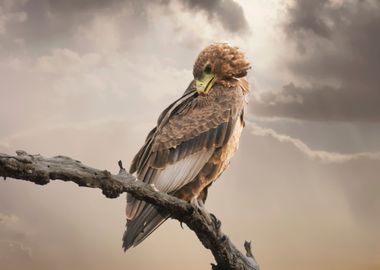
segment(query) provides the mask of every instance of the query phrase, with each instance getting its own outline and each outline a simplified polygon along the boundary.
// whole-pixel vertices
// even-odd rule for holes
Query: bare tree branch
[[[212,269],[230,269],[257,270],[260,269],[252,254],[250,243],[246,241],[245,246],[247,256],[242,254],[221,230],[221,223],[213,214],[209,214],[198,207],[177,198],[158,191],[152,186],[139,181],[133,176],[127,173],[123,167],[121,161],[119,161],[120,170],[119,174],[115,175],[106,170],[98,170],[82,164],[81,162],[65,156],[58,156],[51,158],[46,158],[40,155],[30,155],[23,151],[17,151],[17,156],[12,156],[0,153],[0,176],[29,181],[41,185],[47,184],[52,180],[59,179],[65,181],[70,181],[76,183],[80,186],[95,188],[100,188],[105,196],[109,198],[115,198],[124,192],[130,193],[137,198],[143,200],[156,206],[161,211],[169,212],[172,218],[184,223],[195,232],[197,236],[204,246],[211,251],[218,265],[212,265]]]

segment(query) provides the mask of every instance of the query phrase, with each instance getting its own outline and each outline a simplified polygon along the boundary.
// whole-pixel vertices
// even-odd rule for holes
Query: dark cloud
[[[198,0],[176,0],[179,2],[186,8],[192,11],[198,12],[199,11],[204,12],[211,21],[218,20],[226,30],[232,32],[238,32],[247,30],[248,26],[242,7],[238,3],[233,0],[210,0],[206,1]],[[140,15],[143,15],[145,9],[154,5],[168,5],[172,0],[148,1],[134,0],[124,1],[120,0],[102,1],[98,0],[96,1],[86,0],[74,1],[76,0],[60,1],[49,0],[48,3],[54,10],[62,12],[71,12],[86,11],[100,9],[109,9],[115,6],[122,5],[139,11]]]
[[[326,23],[321,15],[321,13],[328,2],[328,0],[311,1],[311,0],[302,1],[298,0],[294,6],[289,7],[288,12],[288,16],[291,18],[285,27],[288,33],[296,33],[304,31],[310,31],[317,35],[327,37],[329,33],[329,29]]]
[[[286,62],[286,66],[292,73],[294,77],[293,81],[277,92],[271,93],[265,93],[253,101],[252,109],[255,115],[284,117],[314,120],[365,121],[380,121],[380,93],[379,89],[380,81],[378,74],[380,67],[380,36],[378,32],[380,28],[380,1],[345,1],[340,5],[327,0],[321,1],[297,0],[294,6],[289,7],[287,20],[284,26],[284,30],[291,44],[295,44],[297,49],[294,56]]]
[[[342,88],[336,88],[326,85],[316,85],[301,87],[289,82],[279,93],[269,92],[265,92],[255,99],[251,107],[251,111],[257,116],[272,117],[285,117],[305,120],[344,121],[380,121],[380,110],[379,105],[380,97],[380,93],[366,89],[356,88],[349,86]]]
[[[70,0],[66,1],[60,0],[56,1],[50,0],[37,0],[33,1],[22,2],[11,6],[10,12],[22,12],[26,14],[27,18],[24,23],[15,23],[7,25],[8,35],[2,41],[9,45],[3,48],[11,52],[14,48],[13,39],[23,39],[29,52],[33,52],[37,54],[44,54],[48,49],[65,47],[70,48],[74,47],[71,39],[75,34],[79,27],[91,24],[97,17],[116,15],[124,7],[129,8],[131,11],[129,15],[131,20],[125,19],[127,24],[125,32],[129,34],[130,26],[133,22],[133,28],[140,28],[145,22],[145,18],[142,13],[137,10],[137,6],[129,2],[119,0],[103,1],[92,1],[84,0],[76,1]]]
[[[191,1],[182,0],[183,4],[187,7],[192,10],[200,10],[205,12],[210,20],[218,20],[222,25],[225,29],[231,32],[239,32],[244,31],[248,29],[248,24],[245,17],[244,12],[241,6],[236,2],[232,0],[211,0],[207,1],[199,0],[189,0]]]
[[[88,11],[92,11],[102,9],[111,8],[119,4],[125,3],[127,1],[117,0],[110,0],[106,1],[98,0],[78,0],[80,1],[72,0],[45,0],[46,3],[51,10],[58,12],[73,12]]]
[[[133,28],[140,29],[150,23],[155,23],[147,14],[150,12],[155,12],[158,6],[167,8],[167,13],[175,17],[182,11],[174,8],[169,8],[169,4],[173,2],[178,2],[185,10],[196,13],[200,12],[205,14],[210,23],[216,23],[221,25],[227,32],[234,33],[242,33],[248,29],[248,25],[242,8],[239,4],[232,0],[218,0],[204,1],[194,0],[190,1],[184,0],[171,0],[149,1],[127,0],[129,1],[117,0],[104,1],[98,0],[93,1],[89,0],[36,0],[34,1],[16,1],[11,4],[4,5],[0,1],[0,11],[6,10],[9,14],[4,15],[6,19],[11,14],[19,16],[25,15],[24,23],[14,20],[3,26],[0,18],[0,34],[3,30],[1,28],[7,27],[8,36],[1,38],[3,49],[10,50],[14,45],[14,40],[23,39],[30,46],[39,50],[49,47],[55,47],[70,46],[67,42],[67,37],[72,36],[76,29],[80,26],[90,22],[99,15],[107,15],[115,16],[121,11],[125,11],[125,35],[131,38],[131,34],[129,30]],[[141,34],[147,31],[136,31]]]

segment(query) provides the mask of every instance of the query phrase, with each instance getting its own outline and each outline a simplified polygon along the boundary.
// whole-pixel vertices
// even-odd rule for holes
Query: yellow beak
[[[216,78],[217,77],[213,74],[203,74],[201,78],[197,80],[196,81],[196,89],[199,94],[207,94],[212,87]]]

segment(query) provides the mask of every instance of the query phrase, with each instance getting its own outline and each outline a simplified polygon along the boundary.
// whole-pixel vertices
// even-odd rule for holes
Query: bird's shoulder
[[[236,118],[243,108],[245,100],[244,98],[245,94],[242,90],[239,89],[225,88],[218,85],[211,94],[203,96],[199,95],[190,102],[183,109],[172,115],[171,115],[166,123],[156,130],[156,134],[152,149],[155,151],[175,147],[182,142],[192,139],[209,130],[216,128],[222,124],[229,122],[231,118]]]

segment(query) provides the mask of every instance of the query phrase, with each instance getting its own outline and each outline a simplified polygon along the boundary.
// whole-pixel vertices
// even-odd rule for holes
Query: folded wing
[[[234,99],[230,97],[216,96],[213,106],[195,95],[195,91],[187,90],[181,98],[172,104],[161,114],[157,126],[149,134],[144,145],[134,158],[130,171],[132,173],[136,172],[138,179],[148,184],[152,184],[159,190],[166,193],[172,193],[192,181],[211,157],[216,149],[225,145],[230,137],[236,122],[243,108],[243,103],[241,98]],[[123,239],[123,246],[125,250],[132,246],[136,246],[169,217],[161,213],[153,206],[137,199],[128,194],[127,199],[127,227]]]

